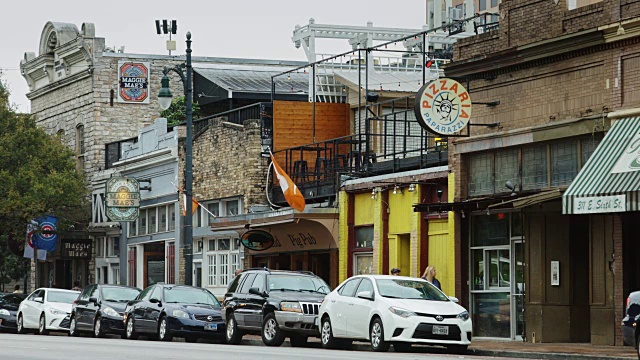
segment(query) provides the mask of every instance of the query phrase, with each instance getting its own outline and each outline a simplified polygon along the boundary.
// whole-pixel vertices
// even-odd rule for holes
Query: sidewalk
[[[513,341],[473,340],[468,352],[471,355],[494,357],[502,357],[536,359],[565,360],[596,360],[627,359],[637,359],[637,354],[634,348],[617,346],[594,346],[590,344],[578,343],[572,343],[536,344]],[[418,346],[413,348],[411,353],[440,354],[447,354],[446,349],[435,346]],[[263,346],[261,337],[252,335],[245,335],[242,344]],[[369,344],[362,342],[354,342],[353,350],[362,351],[370,351]],[[319,338],[309,338],[308,347],[321,347]],[[290,346],[287,340],[282,346]]]

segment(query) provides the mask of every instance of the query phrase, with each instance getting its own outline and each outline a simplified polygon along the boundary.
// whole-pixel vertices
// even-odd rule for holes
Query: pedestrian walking
[[[390,272],[392,276],[399,276],[401,272],[401,270],[397,268],[392,268]]]
[[[80,286],[80,285],[79,281],[74,281],[74,286],[71,290],[76,291],[80,291],[83,289]]]
[[[21,294],[24,292],[20,290],[20,285],[16,284],[14,287],[14,289],[13,293],[17,294]]]
[[[436,270],[435,266],[428,266],[425,270],[423,274],[422,279],[424,279],[431,283],[439,289],[442,290],[441,285],[439,281],[436,277]]]

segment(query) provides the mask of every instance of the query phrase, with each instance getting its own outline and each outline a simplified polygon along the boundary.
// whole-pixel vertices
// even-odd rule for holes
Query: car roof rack
[[[249,271],[253,271],[260,270],[270,272],[272,271],[269,268],[265,267],[257,267],[255,268],[251,268],[245,269],[244,268],[242,272]]]

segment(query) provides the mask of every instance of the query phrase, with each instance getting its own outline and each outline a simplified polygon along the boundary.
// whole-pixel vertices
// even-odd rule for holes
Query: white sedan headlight
[[[176,309],[177,310],[173,310],[172,314],[174,317],[181,318],[190,318],[189,314],[186,312],[182,310]]]
[[[469,319],[469,313],[466,311],[463,312],[457,315],[457,318],[462,320],[465,321]]]
[[[412,311],[392,306],[392,307],[389,308],[389,311],[396,315],[401,316],[399,317],[407,318],[412,316],[416,316],[416,313]]]
[[[8,310],[4,309],[0,309],[0,315],[10,316],[10,314]]]
[[[53,308],[49,308],[49,312],[54,315],[67,315],[67,313],[68,312]]]
[[[105,314],[114,317],[119,318],[121,317],[119,313],[112,308],[110,307],[105,307],[103,310]]]

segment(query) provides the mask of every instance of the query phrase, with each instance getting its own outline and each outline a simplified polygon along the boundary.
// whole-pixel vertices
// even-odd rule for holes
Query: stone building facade
[[[633,212],[618,214],[600,212],[586,215],[568,215],[562,195],[589,168],[591,155],[608,150],[598,146],[620,118],[633,116],[640,105],[640,38],[635,26],[640,22],[640,9],[635,2],[603,1],[569,10],[566,0],[552,1],[513,0],[500,3],[499,29],[456,42],[453,61],[445,70],[446,75],[466,85],[474,105],[472,123],[483,125],[470,127],[470,137],[449,138],[449,166],[455,175],[454,196],[447,205],[421,207],[427,213],[455,210],[456,258],[456,293],[469,308],[474,322],[474,336],[502,337],[537,342],[590,342],[594,344],[622,345],[620,326],[627,294],[639,287],[635,262],[629,263],[627,254],[636,250],[629,226],[637,215]],[[629,191],[640,189],[640,184],[629,182]],[[635,206],[629,197],[627,209]]]

